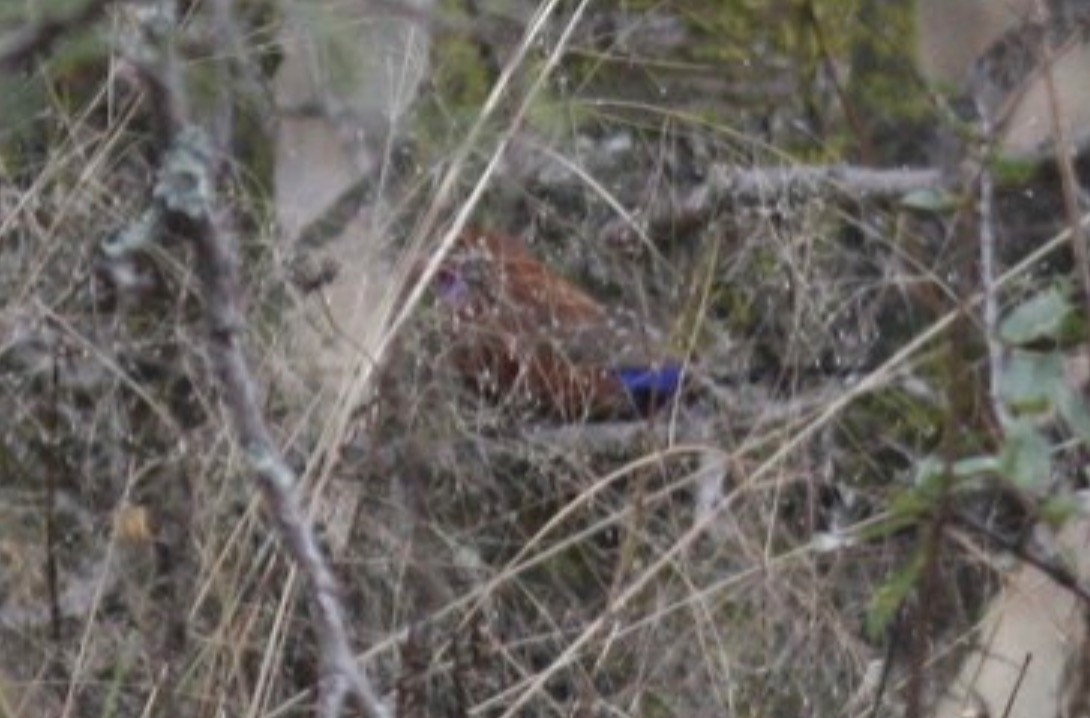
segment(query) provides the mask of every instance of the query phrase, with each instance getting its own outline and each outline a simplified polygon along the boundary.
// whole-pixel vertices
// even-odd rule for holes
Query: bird
[[[685,364],[665,351],[655,351],[662,344],[657,335],[632,315],[606,309],[583,290],[539,260],[521,240],[499,232],[471,229],[462,233],[436,271],[430,287],[445,321],[450,343],[448,357],[455,372],[490,400],[528,408],[567,421],[649,416],[668,403],[682,390]]]

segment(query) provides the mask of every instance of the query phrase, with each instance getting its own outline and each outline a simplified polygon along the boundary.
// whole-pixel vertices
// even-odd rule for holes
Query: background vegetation
[[[1078,256],[1065,236],[1061,173],[1052,163],[1003,165],[991,215],[978,221],[977,187],[949,170],[973,153],[964,128],[913,69],[913,5],[885,0],[671,0],[659,3],[378,3],[346,18],[327,3],[207,0],[150,3],[53,1],[0,7],[0,585],[0,716],[299,715],[314,713],[323,665],[322,617],[274,501],[254,488],[254,450],[239,425],[217,342],[238,331],[271,439],[289,467],[336,577],[348,640],[391,715],[839,716],[929,714],[992,594],[1002,556],[1029,557],[1051,577],[1077,587],[1078,569],[1035,544],[1033,526],[1060,526],[1074,514],[1089,423],[1077,378],[1084,325]],[[464,209],[474,223],[522,237],[549,266],[663,332],[663,350],[690,363],[686,396],[651,420],[565,424],[478,397],[446,366],[443,309],[414,298],[412,263],[434,252]],[[164,174],[182,133],[186,122],[208,129],[217,152],[213,215],[235,240],[245,324],[221,326],[201,228],[164,220]],[[332,175],[332,161],[285,151],[285,127],[317,117],[359,154],[335,206],[287,210],[312,188],[287,169]],[[292,22],[315,38],[324,70],[303,101],[284,88]],[[424,36],[422,68],[379,82],[392,35],[370,13]],[[980,271],[982,225],[993,229],[1000,278],[988,285]],[[982,310],[990,297],[1002,321],[990,325]]]

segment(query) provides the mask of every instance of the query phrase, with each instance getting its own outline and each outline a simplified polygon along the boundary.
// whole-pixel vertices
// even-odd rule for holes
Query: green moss
[[[482,105],[491,89],[493,79],[486,68],[478,46],[463,37],[452,36],[438,40],[434,50],[436,56],[443,59],[435,64],[432,79],[434,90],[442,96],[445,103],[456,108],[477,109]]]
[[[50,143],[51,134],[56,126],[47,119],[57,116],[69,116],[84,111],[99,95],[106,76],[108,46],[103,33],[95,27],[86,31],[71,35],[53,49],[48,61],[38,66],[34,73],[0,73],[0,144],[0,168],[9,173],[33,172],[45,159],[38,150]]]

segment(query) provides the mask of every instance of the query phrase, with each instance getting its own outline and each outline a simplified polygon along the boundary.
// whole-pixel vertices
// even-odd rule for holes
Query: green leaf
[[[1013,355],[1000,376],[999,389],[1000,399],[1015,413],[1044,413],[1052,409],[1054,400],[1060,392],[1067,391],[1064,376],[1063,357],[1057,352],[1046,353],[1036,352],[1018,352]]]
[[[876,541],[900,532],[918,523],[920,516],[925,515],[930,504],[924,500],[915,490],[907,490],[897,497],[891,502],[889,514],[883,520],[864,526],[859,530],[858,539],[863,543]]]
[[[918,462],[915,475],[912,483],[921,490],[926,491],[937,483],[946,474],[946,463],[937,457],[933,456],[927,456]]]
[[[1061,390],[1056,391],[1053,400],[1058,412],[1063,418],[1070,429],[1084,442],[1090,444],[1090,410],[1081,394],[1064,385]]]
[[[1046,499],[1038,508],[1038,516],[1053,529],[1058,529],[1067,521],[1081,513],[1081,503],[1076,499],[1070,496],[1062,496]]]
[[[1047,481],[1051,471],[1051,446],[1048,440],[1030,421],[1022,419],[1014,419],[1006,426],[1006,440],[1001,451],[1001,474],[1017,486],[1026,489],[1033,489],[1041,486]]]
[[[1038,171],[1040,163],[1035,161],[1008,155],[997,155],[990,164],[997,184],[1004,187],[1017,186],[1023,186],[1030,182]]]
[[[900,607],[913,589],[924,565],[923,552],[918,551],[912,562],[880,586],[872,598],[865,622],[868,635],[874,640],[880,639],[891,621],[895,618]]]
[[[1000,337],[1009,344],[1021,345],[1042,339],[1060,339],[1066,321],[1073,313],[1073,307],[1064,294],[1056,288],[1050,288],[1018,306],[1000,323]]]

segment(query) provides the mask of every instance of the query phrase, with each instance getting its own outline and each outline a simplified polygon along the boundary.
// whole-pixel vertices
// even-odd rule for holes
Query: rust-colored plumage
[[[668,358],[651,359],[648,337],[608,312],[584,292],[539,261],[522,242],[501,234],[472,231],[464,233],[440,267],[432,286],[449,318],[451,341],[450,359],[457,372],[496,400],[529,405],[564,419],[599,418],[649,412],[667,401],[681,386],[681,366]]]

